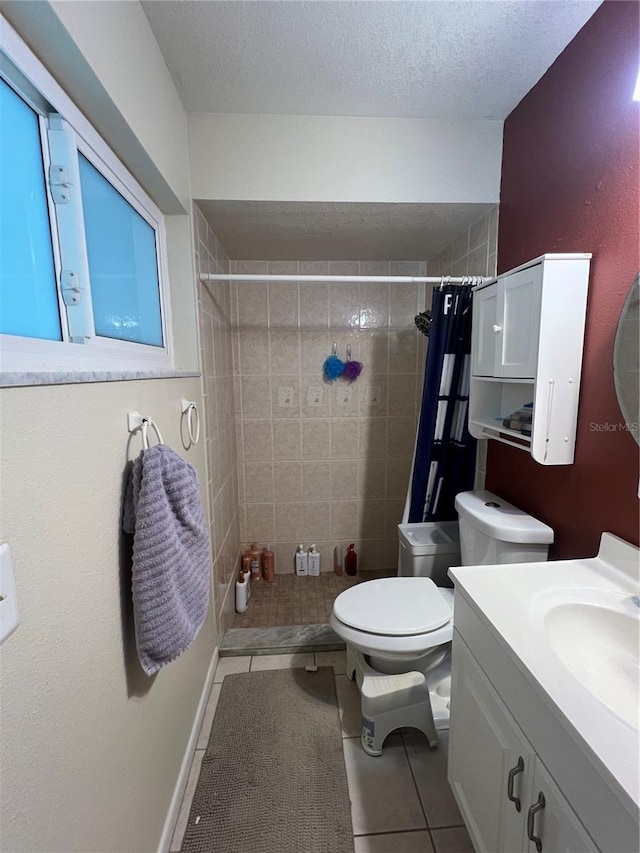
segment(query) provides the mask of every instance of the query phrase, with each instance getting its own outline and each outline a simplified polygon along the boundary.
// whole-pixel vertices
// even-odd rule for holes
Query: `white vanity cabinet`
[[[476,438],[492,438],[530,452],[534,459],[543,464],[569,464],[573,461],[581,369],[590,254],[547,254],[476,288],[473,295],[472,348],[469,402],[469,430]],[[504,424],[504,420],[527,405],[532,413],[531,423],[526,432]]]
[[[453,674],[448,774],[451,786],[477,853],[598,853],[598,849],[544,766],[517,723],[458,633],[454,631],[452,670]]]
[[[531,800],[534,752],[502,702],[461,639],[456,636],[453,648],[452,671],[452,693],[456,700],[452,702],[448,768],[449,780],[478,853],[517,852],[525,849],[524,815]]]
[[[537,853],[538,849],[544,853],[598,853],[598,849],[584,828],[573,810],[539,759],[536,759],[533,786],[532,808],[537,810],[533,813],[527,812],[527,819],[532,836],[539,840],[539,846],[533,841],[528,841],[527,853]]]

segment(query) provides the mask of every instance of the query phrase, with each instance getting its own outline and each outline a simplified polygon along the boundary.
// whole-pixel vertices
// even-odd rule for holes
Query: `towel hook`
[[[127,412],[127,419],[128,431],[132,433],[140,429],[142,435],[143,449],[149,449],[148,434],[148,427],[151,426],[155,432],[159,444],[164,444],[162,436],[158,427],[154,421],[146,416],[142,415],[138,412]]]
[[[142,437],[143,447],[145,450],[149,448],[148,435],[148,429],[149,425],[153,427],[159,444],[163,444],[164,443],[159,429],[153,420],[149,418],[143,417],[142,422]]]

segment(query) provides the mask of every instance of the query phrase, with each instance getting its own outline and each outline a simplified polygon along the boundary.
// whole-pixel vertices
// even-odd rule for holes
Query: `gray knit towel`
[[[165,445],[155,445],[141,452],[132,465],[127,484],[123,510],[123,530],[134,535],[132,577],[132,590],[137,650],[141,665],[147,675],[151,675],[175,659],[191,645],[203,624],[209,604],[210,576],[210,554],[207,528],[195,469],[179,455]]]

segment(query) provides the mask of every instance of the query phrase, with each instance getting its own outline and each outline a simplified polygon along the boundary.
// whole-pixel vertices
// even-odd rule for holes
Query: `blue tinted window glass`
[[[79,162],[90,281],[96,335],[158,346],[163,345],[155,231],[114,188],[90,162],[80,155]]]
[[[61,332],[55,273],[38,116],[4,81],[0,80],[0,333],[61,341]]]

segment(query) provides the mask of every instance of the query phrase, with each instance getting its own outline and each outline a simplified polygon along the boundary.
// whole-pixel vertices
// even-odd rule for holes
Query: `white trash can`
[[[460,550],[458,521],[442,522],[409,523],[398,525],[399,543],[398,577],[430,577],[438,587],[451,587],[452,584],[447,575],[449,567],[460,565]]]

